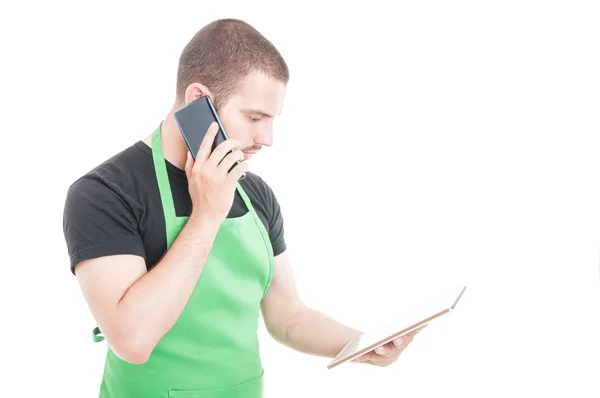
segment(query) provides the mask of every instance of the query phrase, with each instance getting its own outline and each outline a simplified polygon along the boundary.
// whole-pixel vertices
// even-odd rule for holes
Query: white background
[[[280,49],[292,71],[284,112],[278,121],[274,146],[252,160],[251,168],[272,186],[282,206],[288,243],[301,293],[308,304],[363,330],[381,323],[399,309],[417,305],[451,282],[469,285],[457,312],[422,332],[394,366],[382,368],[351,364],[327,371],[327,359],[304,356],[277,344],[260,328],[267,397],[400,396],[522,397],[547,396],[600,397],[599,257],[600,249],[600,172],[599,107],[600,103],[599,14],[592,2],[566,1],[428,1],[393,3],[371,0],[352,7],[345,2],[289,2],[164,1],[159,3],[39,1],[1,5],[2,197],[4,230],[0,294],[2,306],[0,395],[35,397],[52,390],[62,397],[96,397],[104,360],[105,344],[93,344],[90,333],[94,325],[70,269],[62,231],[62,213],[67,186],[89,169],[148,134],[166,114],[173,101],[178,56],[186,43],[201,26],[219,17],[241,17],[255,26]]]

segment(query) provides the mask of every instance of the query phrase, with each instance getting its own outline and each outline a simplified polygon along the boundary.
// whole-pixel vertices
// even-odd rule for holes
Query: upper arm
[[[98,325],[104,331],[107,341],[113,321],[118,322],[115,318],[117,305],[129,287],[146,272],[143,244],[138,232],[137,221],[131,209],[122,196],[97,179],[86,178],[80,180],[71,186],[67,195],[63,217],[64,234],[71,264],[71,270],[76,276],[79,282],[85,299]]]
[[[116,326],[121,323],[118,318],[117,306],[128,290],[134,283],[146,273],[146,265],[143,258],[133,255],[115,255],[113,256],[106,256],[85,260],[77,264],[75,270],[84,298],[94,318],[108,341],[119,340],[122,336],[116,336]]]
[[[275,256],[274,275],[271,284],[262,302],[261,307],[267,328],[271,331],[281,330],[289,318],[305,307],[299,295],[291,263],[287,251]]]
[[[99,179],[91,178],[83,178],[71,186],[67,194],[63,215],[63,230],[70,261],[71,271],[75,274],[75,266],[85,260],[107,256],[126,254],[145,257],[145,252],[138,226],[138,221],[130,205],[124,198],[125,194],[110,187],[104,182]]]

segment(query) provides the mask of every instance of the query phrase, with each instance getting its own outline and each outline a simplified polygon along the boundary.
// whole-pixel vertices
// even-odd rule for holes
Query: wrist
[[[209,234],[216,233],[218,230],[223,220],[218,217],[204,213],[196,211],[192,211],[187,223],[189,225],[193,228]]]

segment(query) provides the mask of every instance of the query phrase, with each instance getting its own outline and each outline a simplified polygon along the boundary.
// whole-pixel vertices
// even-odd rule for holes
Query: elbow
[[[121,336],[114,339],[112,341],[107,338],[107,341],[113,352],[122,360],[131,364],[138,365],[142,365],[148,361],[155,345],[150,342],[147,335],[141,334],[126,336]]]
[[[141,365],[145,364],[148,360],[150,356],[150,352],[140,349],[125,348],[119,350],[119,352],[114,351],[120,359],[131,364],[136,365]]]
[[[298,324],[302,324],[302,316],[308,308],[306,306],[298,304],[299,305],[287,307],[287,311],[283,311],[275,316],[267,324],[267,330],[271,337],[280,343],[287,344],[292,340],[292,335]]]

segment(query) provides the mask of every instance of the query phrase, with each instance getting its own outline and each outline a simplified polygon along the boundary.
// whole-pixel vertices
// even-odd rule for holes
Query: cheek
[[[243,142],[248,130],[247,124],[243,117],[229,117],[225,116],[221,117],[221,121],[229,137]]]

